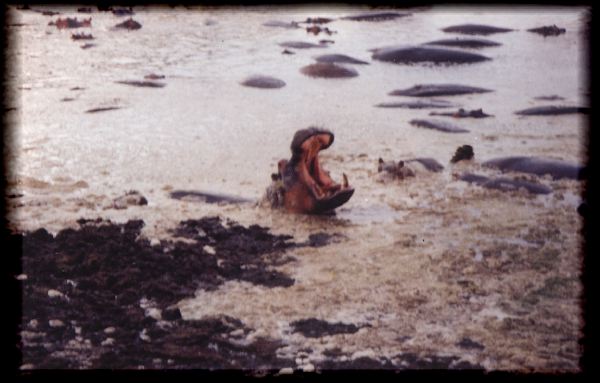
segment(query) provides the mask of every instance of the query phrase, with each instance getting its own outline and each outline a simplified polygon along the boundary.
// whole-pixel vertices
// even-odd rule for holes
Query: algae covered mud
[[[588,110],[587,59],[589,10],[585,8],[507,8],[436,7],[401,10],[348,7],[144,8],[104,10],[33,6],[29,9],[8,8],[7,86],[13,93],[5,114],[9,166],[7,200],[13,242],[23,246],[23,270],[17,277],[23,287],[22,368],[203,368],[268,369],[281,373],[347,368],[399,370],[424,368],[538,371],[578,371],[581,354],[581,216],[577,213],[586,176],[584,151]],[[288,158],[295,131],[317,125],[335,133],[335,143],[320,154],[320,161],[336,181],[347,175],[354,192],[352,198],[329,215],[290,214],[260,202],[280,159]],[[487,166],[507,157],[527,157],[511,168]],[[471,146],[469,158],[450,162],[457,148]],[[542,34],[530,31],[545,27],[562,33]],[[545,113],[515,114],[531,108]],[[530,164],[552,166],[544,172]],[[564,168],[569,177],[554,177]]]

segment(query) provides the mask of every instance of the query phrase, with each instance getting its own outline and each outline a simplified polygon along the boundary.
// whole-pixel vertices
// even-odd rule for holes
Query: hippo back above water
[[[534,157],[517,156],[515,157],[503,157],[490,160],[483,163],[483,166],[497,168],[503,171],[514,171],[528,173],[542,176],[548,174],[554,179],[583,179],[585,175],[585,168],[581,166],[563,161],[559,160],[549,159]]]

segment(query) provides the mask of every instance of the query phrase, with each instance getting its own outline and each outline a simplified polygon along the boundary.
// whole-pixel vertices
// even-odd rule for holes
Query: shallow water
[[[502,155],[537,155],[581,163],[587,119],[581,115],[519,117],[513,111],[553,102],[533,100],[537,96],[560,95],[566,99],[558,104],[587,106],[585,8],[458,8],[440,7],[415,9],[410,17],[375,23],[336,20],[326,26],[336,34],[313,36],[304,30],[263,27],[268,20],[301,21],[309,17],[339,17],[363,11],[344,7],[166,8],[137,8],[133,18],[144,26],[139,31],[114,31],[111,27],[124,20],[109,13],[92,13],[92,27],[76,30],[94,34],[96,47],[84,50],[70,38],[72,31],[46,25],[53,17],[11,9],[12,22],[27,25],[10,28],[11,45],[6,57],[14,64],[8,84],[15,92],[7,133],[11,138],[9,192],[24,195],[12,200],[14,225],[22,231],[44,226],[53,231],[75,224],[76,218],[144,219],[148,237],[163,237],[180,220],[218,214],[246,225],[257,223],[301,239],[317,231],[342,234],[347,239],[323,248],[296,251],[297,261],[280,268],[297,280],[293,287],[269,289],[235,281],[180,304],[187,319],[222,313],[238,318],[260,333],[285,340],[282,355],[292,355],[304,347],[312,348],[315,361],[323,357],[322,351],[340,346],[347,355],[390,357],[401,352],[453,354],[492,369],[577,369],[580,314],[578,303],[579,285],[560,298],[542,296],[533,307],[519,298],[525,290],[534,294],[550,277],[578,278],[579,272],[580,185],[577,181],[540,179],[556,191],[546,197],[487,190],[455,180],[452,175],[464,170],[492,174],[477,163]],[[292,216],[255,205],[221,206],[169,199],[169,191],[176,189],[218,192],[258,199],[262,196],[279,159],[290,157],[289,144],[296,129],[319,125],[335,132],[335,144],[322,155],[324,165],[338,181],[345,172],[357,192],[333,217]],[[371,60],[369,49],[391,45],[414,44],[461,36],[442,33],[441,28],[460,23],[480,23],[517,29],[512,32],[484,37],[503,45],[476,51],[493,59],[485,63],[451,66],[398,65]],[[392,90],[430,83],[455,83],[494,89],[491,93],[441,98],[471,109],[481,108],[494,118],[451,120],[471,133],[454,135],[410,126],[410,119],[428,118],[429,110],[375,108],[374,104],[411,99],[386,95]],[[377,158],[434,157],[447,168],[440,174],[418,173],[415,179],[377,183]],[[342,53],[371,63],[354,67],[360,76],[349,79],[315,79],[298,71],[322,53]],[[308,317],[373,325],[354,334],[309,340],[285,330],[288,322]],[[239,85],[246,77],[257,74],[277,77],[287,83],[282,89],[255,89]],[[279,42],[294,41],[317,42],[323,38],[336,41],[327,48],[296,50],[294,55],[283,55]],[[148,199],[148,205],[112,210],[112,200],[134,188]],[[151,72],[165,76],[163,88],[139,88],[116,83],[123,80],[141,80]],[[465,144],[474,146],[476,163],[448,165],[456,147]],[[568,30],[565,35],[544,38],[525,29],[554,24]],[[484,351],[464,350],[455,345],[465,335],[485,345]],[[62,16],[90,17],[64,6]],[[88,109],[113,106],[121,109],[89,114]],[[543,236],[547,228],[557,228],[560,236]],[[477,288],[456,284],[466,278]],[[549,260],[542,257],[556,251],[559,255]],[[539,323],[546,324],[552,331],[540,330]]]

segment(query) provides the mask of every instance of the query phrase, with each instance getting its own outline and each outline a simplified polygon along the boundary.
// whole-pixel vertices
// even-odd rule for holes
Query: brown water
[[[587,118],[579,116],[517,117],[513,111],[554,102],[533,100],[538,96],[558,94],[566,99],[556,104],[587,105],[585,8],[416,8],[410,17],[376,23],[336,20],[326,26],[337,34],[312,36],[304,30],[262,27],[268,20],[301,21],[311,16],[338,17],[364,11],[358,8],[327,7],[148,9],[139,7],[134,18],[144,26],[138,31],[114,31],[111,27],[124,20],[109,13],[92,13],[92,28],[77,30],[94,34],[96,47],[84,50],[70,38],[71,32],[46,25],[53,18],[11,9],[12,22],[27,25],[10,28],[11,45],[6,57],[15,65],[8,84],[16,92],[6,134],[13,139],[9,159],[12,170],[9,192],[24,194],[13,201],[12,223],[22,231],[45,227],[52,231],[74,225],[77,218],[144,219],[149,238],[162,238],[180,220],[218,214],[246,225],[258,223],[301,240],[315,232],[341,233],[346,239],[322,248],[292,251],[297,261],[280,268],[297,280],[292,287],[271,289],[233,281],[214,292],[199,291],[196,297],[179,304],[187,319],[223,313],[238,318],[255,330],[248,338],[265,335],[284,340],[281,356],[296,356],[306,346],[312,350],[308,360],[319,361],[327,349],[340,348],[348,356],[390,357],[402,353],[456,355],[490,369],[577,370],[580,351],[577,344],[582,323],[578,298],[580,291],[580,185],[577,181],[541,179],[555,191],[545,196],[491,191],[454,180],[453,174],[468,170],[491,175],[477,164],[494,156],[535,155],[581,163]],[[320,125],[336,133],[335,145],[322,154],[324,165],[338,181],[345,172],[357,192],[333,217],[294,216],[255,205],[225,206],[171,200],[170,189],[206,190],[260,199],[280,158],[289,158],[289,144],[296,129]],[[443,33],[440,28],[461,23],[478,23],[513,28],[517,31],[486,37],[504,45],[480,51],[494,60],[465,66],[407,66],[371,61],[369,49],[396,44],[415,44],[457,36]],[[427,117],[429,110],[374,108],[377,103],[403,100],[386,93],[421,83],[455,83],[494,89],[491,93],[445,98],[468,109],[481,108],[495,118],[455,120],[471,133],[454,135],[410,126],[408,120]],[[434,157],[447,168],[440,174],[421,172],[412,180],[378,183],[377,158]],[[298,71],[322,53],[343,53],[372,63],[355,67],[360,76],[350,79],[313,79]],[[309,339],[290,331],[289,322],[309,317],[369,325],[356,333]],[[276,91],[244,87],[238,83],[254,73],[283,79],[288,85]],[[295,55],[281,55],[280,42],[296,40],[316,42],[325,38],[336,41],[329,48],[297,50]],[[112,200],[133,188],[148,198],[149,205],[119,210],[111,208]],[[164,75],[165,88],[135,88],[114,81],[141,80],[149,73]],[[447,164],[455,149],[464,143],[474,146],[476,161],[471,164]],[[544,38],[525,29],[555,24],[568,30],[565,35]],[[455,344],[466,336],[484,345],[484,350],[465,350]],[[87,109],[112,106],[121,108],[88,115]],[[63,16],[89,17],[65,6]]]

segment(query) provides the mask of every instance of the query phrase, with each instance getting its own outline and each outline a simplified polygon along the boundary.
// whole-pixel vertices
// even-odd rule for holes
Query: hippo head
[[[339,184],[333,181],[319,162],[319,152],[330,147],[334,140],[333,133],[324,129],[311,127],[296,132],[293,138],[291,146],[292,156],[290,160],[279,160],[278,165],[279,176],[283,182],[284,193],[283,204],[287,211],[297,213],[312,213],[316,214],[330,211],[347,202],[354,193],[354,189],[349,186],[345,173],[343,177],[343,183]]]

